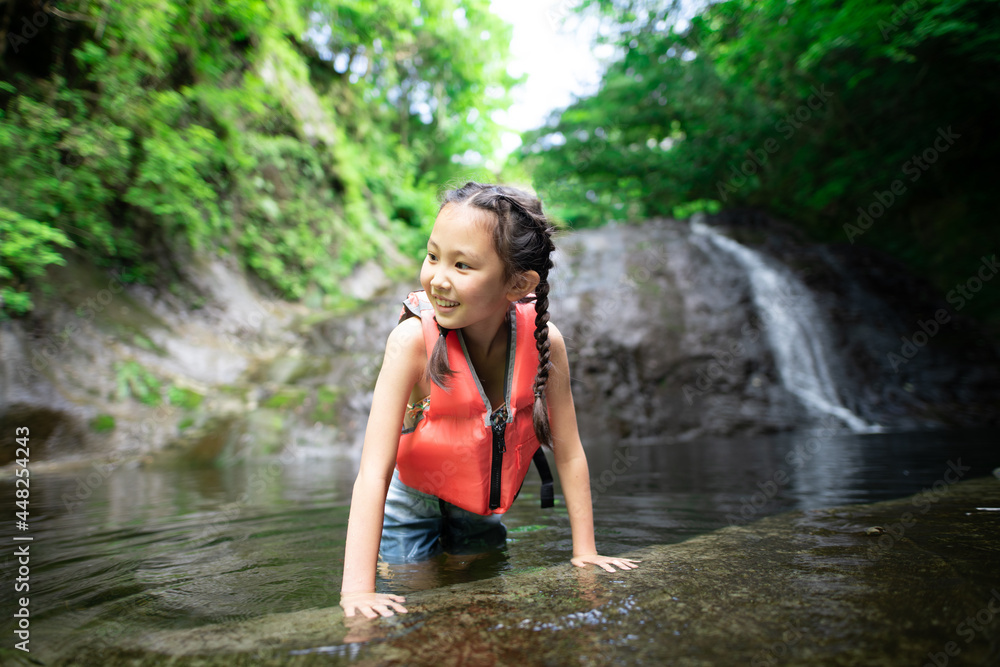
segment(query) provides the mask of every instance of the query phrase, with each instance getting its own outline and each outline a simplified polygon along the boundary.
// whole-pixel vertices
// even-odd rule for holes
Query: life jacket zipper
[[[504,380],[504,405],[494,411],[483,387],[470,357],[461,329],[457,331],[458,339],[467,364],[472,374],[488,415],[484,420],[492,432],[492,457],[490,477],[489,510],[500,508],[502,467],[503,455],[506,450],[504,435],[511,411],[510,407],[512,380],[515,363],[517,328],[515,307],[511,304],[508,315],[509,329],[507,344]]]
[[[505,442],[505,432],[507,419],[506,410],[502,408],[492,415],[491,424],[493,446],[492,451],[491,477],[490,486],[489,509],[494,510],[500,507],[501,501],[501,480],[503,455],[506,451]]]

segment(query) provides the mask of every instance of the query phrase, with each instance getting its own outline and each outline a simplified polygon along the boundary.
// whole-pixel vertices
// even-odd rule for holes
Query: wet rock
[[[741,527],[731,527],[678,544],[651,547],[626,555],[644,560],[638,570],[614,574],[564,565],[408,595],[408,614],[377,620],[345,619],[338,608],[312,609],[190,629],[131,634],[127,629],[109,639],[49,650],[38,657],[53,665],[328,665],[661,664],[670,665],[769,664],[796,665],[878,665],[923,664],[930,656],[945,655],[949,665],[989,665],[998,636],[997,610],[1000,606],[1000,573],[994,565],[1000,549],[1000,516],[969,511],[973,506],[1000,506],[1000,482],[991,477],[945,486],[929,504],[925,494],[895,501],[786,514]],[[863,532],[872,523],[887,527],[875,542]]]

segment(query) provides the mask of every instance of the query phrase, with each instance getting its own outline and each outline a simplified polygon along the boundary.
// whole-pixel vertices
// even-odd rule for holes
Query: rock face
[[[626,556],[643,559],[638,570],[613,574],[568,565],[410,594],[407,599],[408,614],[372,621],[345,618],[338,607],[266,616],[246,621],[131,636],[125,630],[103,638],[99,627],[88,633],[86,643],[60,650],[44,644],[46,665],[329,665],[661,664],[680,665],[805,665],[994,664],[1000,594],[1000,573],[995,566],[1000,539],[1000,515],[985,509],[1000,506],[1000,482],[991,477],[935,487],[913,497],[895,501],[794,513],[768,518],[745,527],[731,527],[678,544],[650,547]]]
[[[1000,419],[1000,355],[995,345],[950,302],[890,261],[859,248],[822,246],[802,241],[793,230],[761,216],[734,214],[707,220],[653,220],[641,226],[609,227],[572,233],[559,240],[551,301],[552,318],[567,339],[580,428],[591,441],[663,441],[781,430],[817,423],[861,429],[996,424]],[[0,323],[0,439],[1,466],[13,457],[12,427],[30,424],[37,450],[32,462],[131,451],[142,456],[173,448],[196,459],[274,453],[281,445],[312,452],[336,443],[359,449],[386,337],[395,323],[403,296],[418,284],[388,286],[381,275],[362,282],[381,287],[365,306],[346,314],[323,313],[258,296],[240,275],[215,262],[191,268],[190,282],[205,305],[191,314],[165,296],[84,273],[53,277],[74,287],[27,321]]]
[[[211,431],[218,418],[245,412],[253,397],[240,385],[259,366],[295,351],[299,338],[290,328],[294,317],[306,309],[260,296],[238,272],[218,261],[188,265],[189,297],[202,300],[205,306],[191,313],[171,292],[157,293],[146,287],[125,284],[117,277],[74,264],[52,268],[49,275],[59,297],[44,299],[27,320],[0,322],[0,466],[13,459],[12,440],[6,440],[17,426],[28,426],[31,436],[32,464],[116,455],[140,456],[158,453],[180,439],[183,431],[189,439],[200,430]]]
[[[659,219],[638,227],[603,228],[575,234],[562,240],[558,271],[553,278],[552,317],[567,338],[579,416],[585,433],[611,439],[664,440],[784,429],[812,422],[840,424],[857,430],[996,423],[1000,401],[1000,361],[995,344],[898,265],[860,249],[820,246],[798,240],[794,232],[764,218],[735,215],[690,223]],[[920,322],[936,333],[921,347],[901,353],[902,337],[921,339]]]

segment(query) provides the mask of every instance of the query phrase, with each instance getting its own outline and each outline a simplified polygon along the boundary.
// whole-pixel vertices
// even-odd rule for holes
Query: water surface
[[[265,462],[218,468],[160,470],[122,466],[103,476],[94,468],[33,474],[31,490],[31,571],[32,647],[58,649],[98,635],[109,639],[156,629],[180,628],[337,604],[354,464],[352,458],[333,456],[298,460],[287,465]],[[591,446],[588,452],[595,499],[594,510],[598,547],[603,554],[616,554],[656,543],[673,543],[734,523],[743,523],[782,511],[885,500],[905,496],[933,486],[989,474],[1000,462],[996,430],[863,434],[821,432],[673,443]],[[378,588],[399,593],[508,574],[566,562],[573,552],[566,507],[542,511],[537,504],[538,476],[531,470],[517,503],[504,520],[509,530],[507,549],[478,559],[442,557],[428,564],[379,568]],[[0,587],[5,607],[11,609],[14,569],[9,549]],[[3,495],[13,498],[10,476],[5,476]]]

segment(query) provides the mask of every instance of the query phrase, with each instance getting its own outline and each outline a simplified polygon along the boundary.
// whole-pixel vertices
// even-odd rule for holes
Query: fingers
[[[345,617],[354,617],[357,611],[369,619],[374,619],[379,616],[386,617],[390,617],[397,613],[408,613],[408,610],[397,601],[403,601],[406,599],[401,596],[392,595],[387,597],[393,597],[391,601],[368,604],[356,604],[348,605],[345,609]]]
[[[621,570],[627,570],[634,569],[638,567],[637,563],[641,561],[636,561],[632,559],[627,559],[623,558],[621,559],[616,559],[612,562],[618,566]]]
[[[585,567],[589,564],[593,564],[603,569],[608,572],[616,572],[615,565],[622,571],[625,571],[637,568],[640,560],[625,558],[615,558],[597,557],[592,559],[571,559],[571,563],[578,567]]]
[[[396,602],[392,601],[374,606],[383,617],[389,617],[394,615],[394,611],[401,613],[407,613],[407,609]]]

